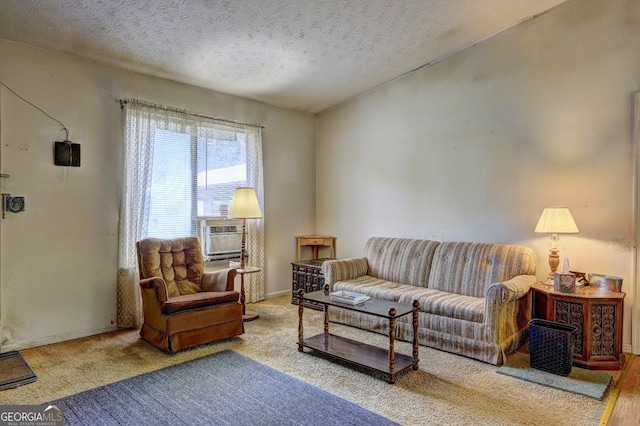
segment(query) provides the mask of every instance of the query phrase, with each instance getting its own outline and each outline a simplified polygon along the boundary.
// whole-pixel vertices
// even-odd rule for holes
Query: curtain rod
[[[120,99],[119,102],[122,110],[127,103],[128,103],[141,105],[166,111],[181,113],[195,117],[215,120],[223,122],[265,129],[265,126],[249,123],[244,123],[228,119],[220,118],[197,113],[189,112],[189,111],[173,107],[170,107],[136,99],[128,98],[126,99]]]

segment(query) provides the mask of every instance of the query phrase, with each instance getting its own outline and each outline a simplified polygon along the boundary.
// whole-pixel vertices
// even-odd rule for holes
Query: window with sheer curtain
[[[225,215],[236,187],[248,186],[255,188],[263,212],[261,127],[227,122],[135,100],[121,101],[125,117],[125,171],[120,223],[120,247],[118,281],[118,326],[137,326],[140,318],[140,293],[138,287],[137,257],[134,243],[144,237],[173,238],[196,235],[196,217]],[[263,219],[247,221],[247,249],[251,256],[251,265],[263,268],[264,262],[264,242]],[[245,282],[247,303],[264,299],[263,274],[252,274]]]
[[[151,181],[149,185],[149,212],[144,235],[149,237],[174,238],[189,235],[196,235],[196,226],[195,217],[210,216],[226,216],[236,187],[249,186],[248,175],[247,153],[250,148],[248,141],[248,132],[243,129],[231,129],[201,124],[194,135],[187,133],[160,129],[156,129],[152,142],[151,163]]]

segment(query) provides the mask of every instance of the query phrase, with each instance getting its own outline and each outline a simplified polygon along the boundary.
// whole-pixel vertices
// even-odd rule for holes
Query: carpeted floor
[[[297,352],[297,307],[290,304],[290,298],[285,296],[251,305],[251,309],[260,313],[260,319],[245,324],[245,334],[239,337],[189,350],[175,355],[167,355],[140,340],[136,330],[126,330],[21,351],[38,376],[38,382],[0,392],[0,404],[37,404],[50,401],[110,383],[229,349],[324,390],[403,425],[440,425],[463,424],[486,425],[557,425],[560,420],[565,424],[597,425],[607,405],[608,395],[601,401],[498,374],[496,366],[420,346],[420,368],[400,377],[394,386],[375,377],[310,354]],[[331,323],[330,329],[333,333],[365,341],[383,347],[388,344],[388,337]],[[305,337],[323,331],[321,312],[305,310]],[[411,354],[411,344],[397,341],[396,351]],[[614,373],[614,385],[619,375]]]
[[[220,425],[250,425],[265,424],[319,426],[338,425],[366,426],[371,425],[392,426],[396,423],[311,385],[229,350],[225,350],[194,360],[76,394],[53,402],[64,413],[64,425],[87,425],[91,424],[116,425],[162,424],[179,425],[211,424]]]

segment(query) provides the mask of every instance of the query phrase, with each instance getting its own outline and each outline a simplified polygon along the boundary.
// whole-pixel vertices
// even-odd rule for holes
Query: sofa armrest
[[[326,261],[322,265],[322,271],[324,276],[325,284],[333,285],[333,283],[344,280],[353,279],[367,274],[368,270],[368,263],[367,258],[363,257],[357,258],[350,258]]]
[[[509,280],[501,283],[494,283],[488,289],[486,294],[485,313],[485,339],[496,344],[500,344],[508,337],[527,327],[528,323],[531,318],[531,305],[529,293],[532,284],[536,282],[536,275],[519,275]]]
[[[515,300],[527,295],[531,287],[536,281],[536,277],[532,275],[519,275],[509,280],[499,283],[495,283],[490,286],[487,291],[486,294],[487,301],[492,300],[501,303],[507,303],[513,300]]]
[[[163,278],[155,277],[140,279],[140,286],[142,290],[142,294],[143,300],[151,301],[155,300],[159,305],[168,300],[168,293],[166,283]]]
[[[225,269],[203,274],[202,279],[202,291],[207,292],[217,292],[230,291],[234,290],[234,279],[237,273],[236,269],[226,268]]]

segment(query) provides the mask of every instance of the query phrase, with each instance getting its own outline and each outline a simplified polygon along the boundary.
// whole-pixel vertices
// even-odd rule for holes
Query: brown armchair
[[[204,261],[199,242],[195,236],[168,240],[149,238],[136,242],[142,296],[144,319],[140,334],[144,340],[164,351],[172,353],[194,346],[243,334],[242,307],[239,301],[239,293],[233,290],[236,269],[225,269],[211,273],[204,273]]]

